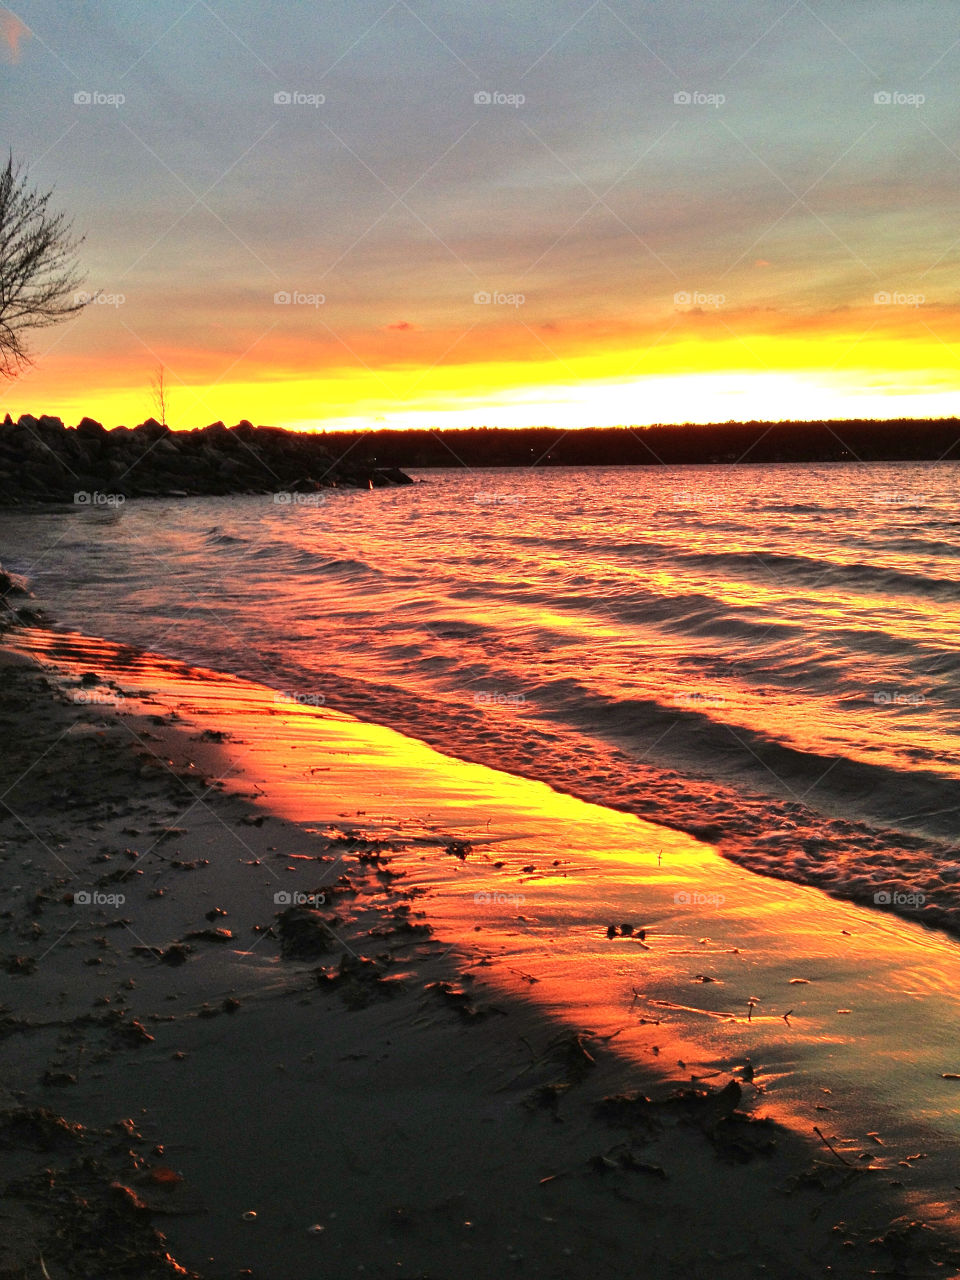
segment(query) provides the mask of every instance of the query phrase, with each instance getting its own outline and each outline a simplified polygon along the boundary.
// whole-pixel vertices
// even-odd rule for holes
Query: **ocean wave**
[[[714,571],[747,570],[752,577],[762,573],[768,581],[783,574],[816,587],[830,586],[889,595],[917,595],[952,601],[960,601],[960,581],[948,578],[933,577],[884,566],[831,560],[818,557],[768,551],[730,552],[723,551],[706,554],[697,552],[677,552],[674,559]]]
[[[249,539],[225,532],[220,526],[216,526],[206,532],[204,538],[205,545],[215,546],[222,545],[241,545],[247,543]]]

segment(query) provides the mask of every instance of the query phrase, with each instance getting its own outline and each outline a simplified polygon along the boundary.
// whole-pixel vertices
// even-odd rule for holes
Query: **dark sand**
[[[130,654],[126,669],[97,664],[98,681],[85,684],[66,653],[58,672],[7,651],[0,674],[3,818],[0,823],[3,1084],[0,1117],[5,1193],[0,1218],[0,1279],[247,1275],[273,1280],[358,1276],[482,1280],[504,1277],[785,1277],[955,1274],[954,1203],[920,1220],[911,1205],[910,1161],[886,1160],[880,1141],[837,1137],[829,1108],[819,1126],[834,1152],[814,1135],[763,1121],[765,1100],[744,1065],[717,1073],[697,1050],[686,1025],[650,1026],[638,1016],[561,1017],[521,973],[505,984],[500,944],[456,920],[429,888],[469,860],[450,850],[455,788],[415,837],[383,819],[391,779],[370,805],[328,791],[337,749],[304,761],[323,822],[287,821],[259,782],[255,755],[235,748],[243,721],[234,680],[192,678],[189,697],[170,695],[176,676]],[[290,886],[325,897],[314,915],[273,901]],[[676,966],[675,1003],[690,1002],[689,965]],[[358,753],[354,721],[341,750]],[[82,892],[125,898],[83,904]],[[654,1031],[658,1053],[637,1048]],[[151,707],[142,690],[166,687]]]

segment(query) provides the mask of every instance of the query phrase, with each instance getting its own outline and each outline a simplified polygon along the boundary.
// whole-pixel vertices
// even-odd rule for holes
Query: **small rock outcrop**
[[[39,621],[40,615],[37,611],[21,604],[20,599],[32,597],[27,580],[20,575],[8,572],[0,565],[0,634],[9,627]]]

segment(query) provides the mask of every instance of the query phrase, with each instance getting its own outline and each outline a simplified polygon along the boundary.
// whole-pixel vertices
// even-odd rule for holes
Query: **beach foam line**
[[[443,755],[415,739],[249,682],[81,636],[35,631],[16,636],[16,646],[72,674],[91,669],[116,681],[128,708],[163,706],[175,710],[183,727],[214,729],[227,740],[207,746],[235,789],[257,791],[260,808],[311,829],[363,832],[404,846],[397,857],[438,935],[482,967],[484,981],[541,1006],[552,1018],[617,1036],[617,1049],[677,1080],[732,1073],[762,1089],[761,1110],[809,1135],[817,1125],[841,1149],[860,1149],[870,1134],[880,1137],[875,1160],[915,1207],[945,1227],[956,1228],[955,1151],[960,1132],[957,1086],[960,1058],[954,1030],[960,1017],[960,944],[895,916],[829,898],[816,889],[763,878],[721,857],[712,846],[667,828],[556,792],[547,785]]]

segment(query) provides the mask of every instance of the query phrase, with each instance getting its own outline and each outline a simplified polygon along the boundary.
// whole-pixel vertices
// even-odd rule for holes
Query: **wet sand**
[[[691,837],[555,793],[547,786],[448,758],[402,735],[236,680],[97,642],[39,631],[21,634],[5,657],[3,883],[10,909],[2,923],[6,1144],[26,1180],[11,1200],[21,1238],[0,1276],[49,1276],[118,1275],[123,1248],[141,1248],[140,1275],[176,1274],[175,1265],[205,1276],[611,1276],[638,1269],[655,1276],[944,1275],[957,1232],[956,1166],[960,1057],[955,1036],[960,946],[931,930],[744,871]],[[37,1106],[85,1126],[58,1154],[68,1188],[80,1153],[93,1162],[115,1236],[93,1270],[38,1181],[53,1120],[13,1123]]]

